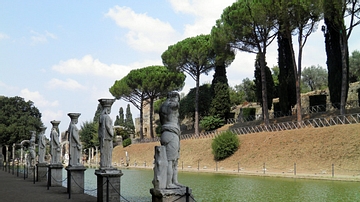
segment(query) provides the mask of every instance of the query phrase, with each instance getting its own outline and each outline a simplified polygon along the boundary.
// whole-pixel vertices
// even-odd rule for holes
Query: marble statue
[[[70,139],[68,139],[70,147],[70,157],[69,166],[83,166],[80,161],[81,155],[81,143],[79,137],[79,131],[76,125],[78,122],[78,117],[82,114],[78,113],[69,113],[68,115],[71,119],[71,121],[68,130],[69,135],[68,138]]]
[[[100,99],[97,101],[99,101],[102,107],[102,111],[100,115],[99,122],[98,136],[100,145],[100,169],[112,169],[112,164],[111,166],[112,161],[113,139],[114,136],[113,123],[109,115],[111,112],[111,107],[115,100],[116,99]]]
[[[46,141],[44,133],[45,133],[46,127],[42,127],[41,130],[41,131],[38,138],[38,153],[39,157],[38,162],[41,163],[45,163],[46,144]]]
[[[61,145],[59,141],[59,130],[58,126],[60,123],[60,121],[56,121],[55,120],[51,121],[52,126],[53,126],[51,130],[50,136],[51,140],[50,144],[51,160],[51,164],[61,164],[60,158],[61,146]]]
[[[167,162],[166,183],[166,188],[171,189],[178,188],[182,186],[178,182],[177,175],[178,177],[178,172],[177,168],[179,156],[180,146],[180,135],[179,112],[178,113],[179,106],[180,95],[177,92],[169,92],[167,96],[167,100],[161,105],[160,110],[160,120],[162,128],[162,132],[160,140],[161,145],[165,146]]]
[[[36,153],[35,150],[36,132],[35,131],[31,131],[32,135],[31,133],[31,137],[29,141],[30,145],[29,146],[29,150],[30,156],[29,161],[30,161],[29,165],[32,167],[34,166],[35,162]]]

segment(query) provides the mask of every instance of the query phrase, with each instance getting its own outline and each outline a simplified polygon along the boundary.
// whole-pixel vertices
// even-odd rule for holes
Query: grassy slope
[[[238,162],[243,171],[251,173],[262,172],[264,161],[266,164],[267,172],[282,173],[290,173],[296,162],[296,169],[298,174],[319,174],[324,173],[331,174],[331,164],[334,164],[336,174],[353,175],[360,175],[360,124],[336,126],[322,128],[311,128],[296,130],[277,132],[251,134],[239,136],[240,146],[239,150],[232,156],[218,163],[218,169],[232,172],[238,168]],[[200,171],[210,171],[215,170],[216,166],[211,150],[211,145],[212,139],[192,139],[181,141],[181,147],[179,164],[180,170],[183,164],[184,169],[196,170],[199,162]],[[151,143],[137,144],[124,148],[118,146],[114,148],[113,157],[113,162],[119,164],[121,158],[125,159],[125,149],[130,156],[130,164],[134,165],[135,160],[139,166],[143,166],[144,160],[148,166],[152,167],[154,151],[154,146],[161,145],[158,143]]]

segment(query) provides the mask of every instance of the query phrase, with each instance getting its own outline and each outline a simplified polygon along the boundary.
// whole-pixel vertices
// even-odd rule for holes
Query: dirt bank
[[[289,176],[294,176],[294,170],[295,168],[297,177],[332,177],[333,170],[336,178],[348,178],[360,180],[360,124],[355,124],[351,125],[345,125],[322,128],[309,128],[297,130],[251,134],[239,136],[240,147],[236,153],[224,161],[214,162],[211,147],[212,139],[194,139],[181,141],[181,148],[179,164],[179,170],[196,171],[209,172],[221,172],[251,174],[263,174],[265,165],[266,174]],[[160,145],[160,143],[152,143],[136,144],[125,148],[118,146],[114,149],[113,156],[113,160],[117,165],[121,165],[121,159],[125,160],[125,150],[130,157],[130,165],[140,167],[145,167],[145,161],[147,168],[152,168],[153,157],[154,153],[154,146]],[[241,169],[238,173],[238,167]]]

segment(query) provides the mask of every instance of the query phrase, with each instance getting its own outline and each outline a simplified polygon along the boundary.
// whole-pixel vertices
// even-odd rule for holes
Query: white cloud
[[[9,37],[9,36],[3,33],[0,33],[0,40],[4,39],[8,39]]]
[[[20,97],[22,97],[27,100],[31,100],[35,105],[35,106],[40,107],[54,107],[58,106],[58,101],[49,101],[44,98],[38,91],[31,92],[29,89],[26,88],[20,91]]]
[[[182,1],[174,0],[170,0],[171,5],[176,12],[192,15],[196,18],[193,24],[189,24],[185,25],[185,29],[184,36],[186,38],[195,36],[201,34],[209,34],[211,30],[212,26],[214,26],[217,19],[219,19],[224,9],[232,4],[235,0],[210,1],[206,0],[191,0],[193,1],[187,0]]]
[[[75,80],[71,79],[66,79],[66,81],[61,80],[54,78],[48,82],[48,87],[51,88],[59,88],[75,90],[78,89],[86,89],[86,87],[82,85]]]
[[[179,35],[173,28],[169,23],[153,18],[149,16],[145,13],[139,14],[134,12],[131,8],[125,7],[116,6],[113,8],[109,9],[108,13],[105,14],[106,17],[109,17],[115,21],[118,26],[125,28],[129,30],[126,35],[126,42],[134,49],[139,51],[150,52],[162,52],[167,49],[168,45],[173,43],[179,39]]]
[[[87,55],[80,59],[70,59],[66,61],[60,61],[59,64],[53,66],[52,69],[63,74],[86,74],[104,77],[117,78],[121,78],[127,75],[128,73],[132,68],[127,66],[113,64],[109,65],[105,64],[101,62],[97,59],[94,59],[91,55]]]
[[[48,38],[55,39],[57,39],[57,36],[54,34],[47,31],[44,31],[46,32],[42,34],[32,30],[29,32],[33,35],[31,37],[32,43],[33,45],[39,43],[46,43],[48,40]]]

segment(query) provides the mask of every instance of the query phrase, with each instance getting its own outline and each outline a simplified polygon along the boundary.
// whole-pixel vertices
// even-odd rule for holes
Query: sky
[[[31,100],[42,114],[42,121],[47,129],[45,133],[49,138],[51,125],[50,120],[60,120],[59,131],[66,131],[71,119],[66,115],[71,112],[76,112],[80,113],[78,128],[85,122],[93,119],[100,98],[114,98],[108,91],[114,82],[124,77],[133,69],[137,69],[153,65],[162,65],[161,55],[168,47],[186,38],[209,33],[216,20],[220,18],[223,9],[231,5],[236,0],[131,0],[74,1],[66,0],[49,1],[41,0],[28,1],[14,0],[10,1],[0,0],[0,95],[9,97],[18,96],[23,97],[26,101]],[[246,78],[253,79],[255,58],[254,54],[237,51],[236,58],[232,64],[227,68],[227,75],[230,86],[238,85]],[[305,46],[303,56],[303,67],[308,67],[312,65],[319,65],[326,69],[326,57],[323,33],[319,28],[324,24],[320,21],[318,30],[310,36]],[[121,106],[125,111],[127,104],[130,104],[133,118],[139,118],[139,111],[129,103],[122,100],[118,100],[113,104],[111,116],[114,122]],[[267,66],[272,67],[277,64],[277,45],[275,40],[267,51]],[[349,51],[360,50],[360,28],[355,28],[349,41]],[[187,75],[185,88],[180,92],[187,94],[191,88],[195,87],[195,81]],[[206,75],[201,75],[200,84],[211,83],[214,71]],[[296,37],[292,40],[296,49]]]

